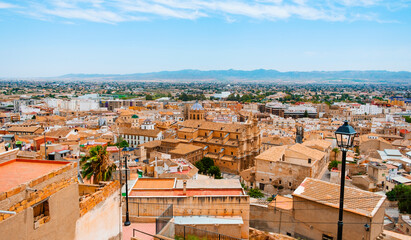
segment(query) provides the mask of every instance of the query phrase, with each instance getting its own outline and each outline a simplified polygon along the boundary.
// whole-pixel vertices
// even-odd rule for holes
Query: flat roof
[[[194,179],[182,180],[177,180],[176,188],[179,189],[183,189],[183,184],[185,180],[186,182],[186,188],[189,189],[225,189],[223,190],[230,189],[238,189],[242,190],[241,182],[237,179],[213,179],[207,178],[209,179],[200,179],[192,180]]]
[[[227,224],[243,224],[243,221],[241,217],[225,217],[205,216],[175,216],[174,219],[175,224],[186,225],[190,225],[194,224],[199,225],[205,225],[222,224],[226,225]]]
[[[154,197],[160,197],[183,196],[244,196],[242,189],[187,189],[185,195],[183,189],[165,189],[149,190],[151,189],[143,190],[134,189],[130,192],[130,196],[141,197],[151,196]]]
[[[175,179],[173,178],[165,179],[157,178],[159,179],[151,178],[139,178],[133,187],[133,189],[173,189],[175,184]]]
[[[279,195],[277,195],[274,200],[269,203],[269,206],[278,208],[286,210],[291,210],[293,207],[293,199],[288,197],[284,197]]]
[[[402,184],[409,183],[411,182],[411,179],[409,179],[405,177],[399,175],[399,176],[392,177],[391,179]]]
[[[70,164],[70,162],[60,161],[34,160],[18,159],[14,159],[0,164],[0,192],[8,191],[14,187],[32,180],[47,174],[48,173],[65,165]]]

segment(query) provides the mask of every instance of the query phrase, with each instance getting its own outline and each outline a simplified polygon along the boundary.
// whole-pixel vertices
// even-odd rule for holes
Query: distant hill
[[[319,71],[301,72],[297,71],[281,72],[274,70],[269,70],[261,69],[249,71],[237,70],[229,70],[212,70],[208,71],[194,70],[166,71],[147,73],[123,74],[69,74],[57,77],[56,78],[66,80],[72,79],[81,80],[122,80],[151,81],[166,80],[176,82],[205,81],[232,82],[232,81],[251,82],[279,82],[290,83],[294,82],[330,83],[400,83],[411,84],[411,72],[403,71],[398,72],[384,71]]]

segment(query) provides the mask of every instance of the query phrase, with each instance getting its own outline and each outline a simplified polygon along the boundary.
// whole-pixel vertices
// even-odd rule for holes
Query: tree
[[[221,173],[221,172],[218,166],[211,166],[208,171],[209,174],[213,176],[214,176],[215,179],[220,179],[222,178]]]
[[[255,198],[263,198],[264,196],[264,195],[261,191],[260,189],[253,188],[249,190],[248,193],[249,196]]]
[[[196,162],[195,165],[199,170],[199,172],[205,174],[209,174],[213,175],[217,179],[218,177],[221,178],[221,174],[220,169],[216,166],[214,166],[214,160],[208,157],[203,157],[201,160]],[[219,171],[219,175],[218,173]]]
[[[306,117],[310,116],[308,115],[308,111],[306,109],[303,116]]]
[[[145,97],[145,100],[153,100],[153,97],[149,94],[148,93]]]
[[[334,160],[335,162],[337,157],[337,156],[340,151],[339,148],[334,148],[333,147],[332,152],[334,152],[334,157],[335,155]]]
[[[405,120],[407,123],[411,123],[411,117],[409,116],[404,116]]]
[[[360,151],[359,146],[355,146],[354,149],[355,153],[358,155],[360,155]]]
[[[407,185],[400,184],[400,185],[395,186],[394,189],[386,193],[387,198],[391,201],[398,201],[398,207],[400,211],[400,212],[405,213],[411,214],[411,186]]]
[[[205,172],[204,166],[202,162],[203,161],[198,161],[195,163],[195,167],[198,168],[199,172],[201,173]]]
[[[115,145],[116,146],[120,148],[129,147],[129,143],[127,141],[120,137]]]
[[[339,163],[341,163],[339,161],[335,160],[334,160],[330,162],[328,166],[328,168],[329,172],[332,168],[337,168]]]
[[[214,166],[214,162],[213,159],[212,159],[208,157],[203,157],[201,160],[201,161],[203,164],[204,168],[206,171],[207,173],[209,169],[213,166]]]
[[[251,99],[252,99],[250,95],[245,94],[245,96],[244,94],[241,98],[241,102],[244,102],[251,101]]]
[[[105,147],[99,146],[92,147],[89,151],[88,155],[87,155],[80,160],[82,167],[82,176],[89,180],[93,176],[93,183],[96,184],[102,181],[109,181],[112,177],[112,173],[116,170],[116,166],[110,159]]]
[[[184,101],[189,101],[189,98],[187,94],[186,93],[182,93],[179,97],[178,99]]]

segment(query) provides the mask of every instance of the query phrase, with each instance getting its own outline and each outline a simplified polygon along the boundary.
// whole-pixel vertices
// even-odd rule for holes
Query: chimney
[[[183,183],[183,195],[186,195],[186,192],[187,180],[184,180]]]

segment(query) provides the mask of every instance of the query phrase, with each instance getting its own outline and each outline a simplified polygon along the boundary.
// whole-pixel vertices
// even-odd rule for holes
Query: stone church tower
[[[205,113],[205,111],[201,104],[197,101],[196,103],[192,105],[189,111],[189,120],[206,120],[204,119]]]

